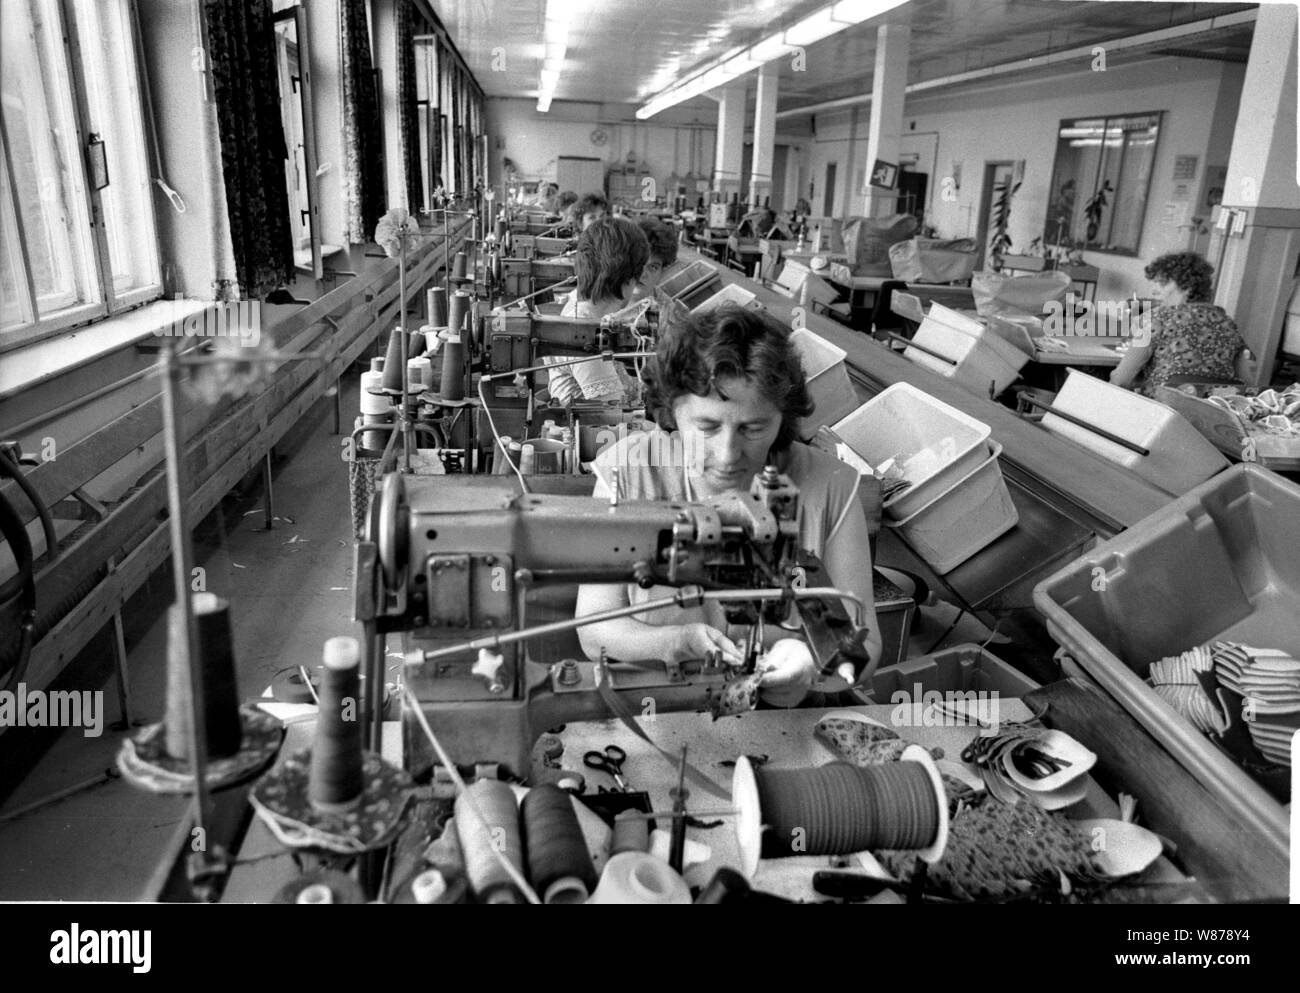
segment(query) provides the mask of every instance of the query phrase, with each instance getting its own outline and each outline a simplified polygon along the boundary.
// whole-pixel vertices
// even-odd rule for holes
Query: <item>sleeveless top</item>
[[[625,436],[601,452],[591,465],[598,479],[595,495],[606,496],[613,492],[613,469],[618,468],[618,499],[689,502],[701,498],[684,465],[679,438],[674,450],[675,435],[658,428]],[[858,496],[860,477],[856,469],[796,441],[790,447],[781,469],[799,489],[800,523],[800,544],[804,550],[824,560],[826,547],[850,513],[863,513]],[[637,616],[642,622],[662,625],[704,622],[726,631],[720,606],[710,603],[701,608],[668,608]],[[630,604],[672,595],[673,587],[653,587],[648,591],[629,584],[628,595]]]

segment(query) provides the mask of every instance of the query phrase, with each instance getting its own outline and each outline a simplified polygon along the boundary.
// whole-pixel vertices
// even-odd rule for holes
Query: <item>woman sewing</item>
[[[866,517],[858,497],[859,475],[855,470],[796,441],[798,421],[813,411],[799,357],[789,340],[789,330],[766,314],[732,305],[686,319],[663,330],[647,379],[647,407],[659,428],[624,438],[600,454],[593,465],[598,480],[593,495],[609,497],[616,480],[621,500],[699,501],[731,491],[747,492],[754,475],[772,463],[799,488],[801,547],[822,560],[832,586],[858,596],[866,607],[862,622],[871,631],[865,646],[872,661],[859,680],[869,675],[881,655],[881,638],[874,611],[872,573]],[[718,651],[731,664],[743,661],[718,604],[709,603],[697,608],[666,608],[650,614],[592,624],[578,629],[584,652],[596,659],[602,648],[613,658],[683,661]],[[660,588],[647,591],[625,585],[583,585],[578,592],[577,616],[664,596],[672,591]],[[805,697],[815,674],[809,664],[795,672],[787,668],[765,674],[761,684],[764,701],[775,706],[795,706]],[[654,452],[684,455],[656,461],[674,464],[648,465]],[[765,634],[769,643],[789,634],[770,626]]]
[[[1213,268],[1202,256],[1191,251],[1161,255],[1144,269],[1146,277],[1152,281],[1152,296],[1156,305],[1152,314],[1149,340],[1144,343],[1136,339],[1110,377],[1111,384],[1132,388],[1142,395],[1155,398],[1157,387],[1182,376],[1234,381],[1239,375],[1238,363],[1250,358],[1237,327],[1224,310],[1210,302]]]

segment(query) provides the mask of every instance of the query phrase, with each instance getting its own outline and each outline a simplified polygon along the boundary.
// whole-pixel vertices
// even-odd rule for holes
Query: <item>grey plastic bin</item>
[[[1145,684],[1151,662],[1218,638],[1300,654],[1300,487],[1271,471],[1244,462],[1205,482],[1121,534],[1105,542],[1036,586],[1033,597],[1054,639],[1228,809],[1240,812],[1243,832],[1263,847],[1260,854],[1285,870],[1289,853],[1289,824],[1285,808],[1221,750]]]

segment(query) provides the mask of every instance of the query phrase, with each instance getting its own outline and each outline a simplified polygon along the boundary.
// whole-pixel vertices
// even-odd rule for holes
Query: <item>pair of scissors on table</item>
[[[583,759],[584,765],[589,768],[604,771],[613,778],[619,790],[629,793],[629,785],[622,775],[622,767],[627,758],[627,754],[622,748],[612,744],[606,746],[603,752],[592,750],[585,753]]]

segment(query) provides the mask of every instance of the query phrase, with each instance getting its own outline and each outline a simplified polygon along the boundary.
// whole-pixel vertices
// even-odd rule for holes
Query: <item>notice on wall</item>
[[[1193,183],[1187,182],[1176,183],[1170,198],[1175,201],[1190,201],[1193,195],[1192,188]]]
[[[1190,181],[1196,178],[1199,157],[1192,155],[1176,155],[1174,163],[1173,176],[1174,181]]]

